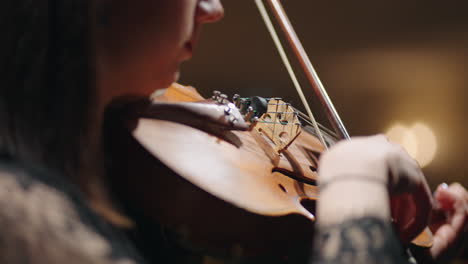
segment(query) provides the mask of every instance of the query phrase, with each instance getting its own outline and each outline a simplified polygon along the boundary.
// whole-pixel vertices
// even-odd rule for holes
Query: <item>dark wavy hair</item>
[[[1,3],[0,14],[0,33],[2,37],[0,43],[0,152],[5,156],[36,166],[41,166],[65,176],[73,178],[81,165],[82,159],[81,154],[86,146],[91,115],[95,101],[94,66],[90,39],[92,35],[91,18],[92,0],[7,0]]]

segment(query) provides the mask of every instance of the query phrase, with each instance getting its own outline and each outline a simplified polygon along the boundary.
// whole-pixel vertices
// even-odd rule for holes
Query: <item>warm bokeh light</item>
[[[411,128],[412,133],[414,134],[417,139],[418,146],[417,149],[418,149],[416,158],[422,167],[427,165],[432,162],[436,154],[438,145],[436,137],[432,129],[428,126],[423,123],[415,123]]]
[[[386,133],[387,137],[392,141],[401,145],[407,150],[410,155],[418,161],[421,167],[424,167],[431,163],[435,156],[437,151],[437,140],[435,135],[431,128],[427,125],[421,122],[417,122],[410,126],[405,126],[399,123],[397,123],[390,128]]]
[[[390,140],[403,146],[406,150],[412,157],[416,157],[418,149],[418,145],[417,140],[415,136],[409,128],[401,124],[397,123],[389,129],[386,133],[386,135]]]

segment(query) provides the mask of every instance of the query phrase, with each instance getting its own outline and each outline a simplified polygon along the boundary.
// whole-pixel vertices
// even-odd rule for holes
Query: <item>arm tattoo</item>
[[[408,263],[403,253],[404,252],[390,224],[380,219],[371,217],[355,219],[337,225],[327,226],[317,226],[318,230],[315,239],[312,261],[313,264],[343,264],[348,263],[357,264],[380,263],[384,264],[403,263]]]

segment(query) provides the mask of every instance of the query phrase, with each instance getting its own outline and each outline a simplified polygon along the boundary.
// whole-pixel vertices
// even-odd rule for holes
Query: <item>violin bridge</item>
[[[280,153],[286,149],[299,135],[301,131],[301,124],[298,117],[298,113],[293,108],[290,104],[286,103],[280,99],[270,99],[267,106],[267,110],[258,120],[254,128],[269,138],[275,146],[275,150]]]
[[[245,122],[250,122],[250,126],[248,130],[256,130],[261,134],[267,137],[271,142],[276,153],[279,154],[290,146],[299,135],[301,131],[302,126],[299,120],[299,114],[290,104],[285,102],[279,98],[271,98],[269,99],[256,96],[252,97],[242,98],[237,94],[232,97],[233,104],[243,114]],[[228,104],[229,102],[226,95],[218,91],[213,92],[212,100],[219,104]]]

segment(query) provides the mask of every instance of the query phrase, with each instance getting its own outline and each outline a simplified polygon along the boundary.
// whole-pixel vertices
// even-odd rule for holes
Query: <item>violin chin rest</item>
[[[153,102],[139,113],[139,117],[170,121],[192,127],[209,132],[210,128],[216,128],[216,130],[239,130],[243,131],[248,130],[249,127],[238,109],[232,104],[220,104],[200,102],[180,102],[176,103],[160,102]]]

